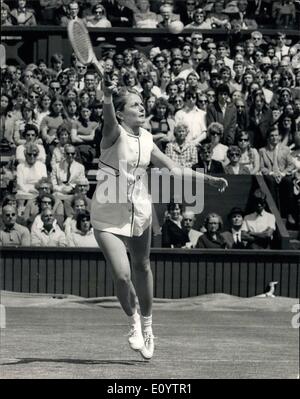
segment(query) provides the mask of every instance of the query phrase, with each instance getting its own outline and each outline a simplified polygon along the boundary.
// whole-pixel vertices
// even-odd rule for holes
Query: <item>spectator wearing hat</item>
[[[227,217],[230,226],[228,230],[223,232],[222,235],[226,242],[226,248],[231,249],[247,249],[248,242],[242,239],[242,229],[244,222],[244,211],[238,207],[232,208]]]
[[[259,190],[255,192],[253,202],[254,212],[249,214],[245,216],[243,225],[242,230],[242,240],[248,242],[248,247],[251,249],[268,249],[271,247],[271,243],[273,239],[273,235],[276,229],[276,220],[274,215],[270,213],[265,210],[266,206],[266,195]]]
[[[5,205],[2,210],[3,227],[0,228],[0,243],[1,247],[6,246],[14,247],[19,246],[30,246],[30,233],[27,227],[21,225],[16,223],[17,217],[17,211],[16,207],[9,205]]]
[[[224,129],[224,134],[223,143],[227,145],[232,145],[235,141],[235,133],[237,117],[236,108],[234,104],[230,103],[230,91],[228,85],[222,84],[217,87],[216,91],[217,99],[213,104],[209,104],[207,108],[206,121],[208,127],[212,122],[217,122],[223,125]]]

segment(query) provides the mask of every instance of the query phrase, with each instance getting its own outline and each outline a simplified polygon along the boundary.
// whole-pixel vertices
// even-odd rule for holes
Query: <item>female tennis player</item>
[[[178,176],[188,173],[195,178],[200,178],[224,192],[228,184],[225,179],[202,174],[180,166],[164,155],[153,142],[151,133],[142,128],[145,118],[145,109],[142,100],[138,94],[128,91],[119,93],[115,83],[109,81],[103,85],[104,96],[103,113],[104,121],[101,144],[101,153],[97,178],[98,182],[92,201],[91,212],[91,219],[96,239],[111,269],[118,299],[129,320],[131,327],[128,340],[130,346],[134,351],[139,351],[145,359],[149,359],[153,356],[154,348],[154,338],[152,328],[153,279],[150,264],[151,214],[151,200],[143,178],[146,174],[146,169],[150,162],[159,168],[164,167],[176,172]],[[131,279],[131,271],[127,251],[129,252],[136,279],[135,288]],[[140,307],[141,318],[137,310],[137,299]],[[107,191],[112,191],[111,198],[107,195]],[[121,178],[125,183],[119,185]],[[127,200],[120,201],[121,196]]]

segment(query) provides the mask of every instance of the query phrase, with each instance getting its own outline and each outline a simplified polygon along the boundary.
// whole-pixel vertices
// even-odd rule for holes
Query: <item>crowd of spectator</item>
[[[240,29],[255,29],[259,27],[284,28],[299,28],[300,14],[300,0],[282,0],[278,1],[262,0],[239,0],[233,1],[225,0],[99,0],[6,0],[1,2],[1,21],[4,26],[19,25],[25,26],[48,25],[66,26],[71,19],[81,18],[88,27],[108,28],[113,27],[129,27],[146,28],[167,27],[169,23],[175,20],[179,20],[183,23],[185,28],[197,29],[211,29],[224,28],[236,31]]]
[[[263,175],[282,216],[287,218],[290,227],[297,225],[297,202],[300,197],[300,42],[289,40],[283,30],[274,37],[264,37],[257,27],[262,25],[296,23],[298,2],[236,1],[136,1],[92,1],[42,0],[38,2],[21,1],[1,1],[1,12],[9,23],[22,25],[55,24],[65,26],[70,18],[82,18],[89,27],[163,27],[169,19],[181,20],[187,28],[197,22],[204,29],[224,28],[235,31],[224,41],[205,36],[198,30],[194,30],[173,47],[152,47],[149,51],[113,46],[99,60],[103,69],[119,86],[138,92],[144,101],[147,116],[144,127],[152,133],[154,141],[168,156],[183,166],[203,169],[206,174]],[[84,235],[87,243],[93,242],[89,221],[90,199],[88,174],[100,154],[103,93],[101,89],[101,79],[92,68],[84,65],[73,55],[69,61],[62,54],[56,53],[51,56],[50,65],[42,58],[26,66],[10,63],[1,67],[1,104],[0,149],[2,154],[10,154],[10,161],[1,168],[1,185],[6,191],[2,199],[2,233],[10,220],[30,231],[36,226],[33,245],[52,243],[57,240],[58,245],[76,245],[83,241],[76,234]],[[251,29],[245,41],[238,35],[237,22],[244,29]],[[9,245],[11,235],[2,235],[1,242]],[[24,229],[20,229],[12,236],[24,239]],[[198,246],[205,241],[207,237],[197,238]],[[45,201],[51,205],[46,213],[43,205]],[[82,220],[77,218],[83,211],[86,217]],[[182,223],[189,226],[189,216]],[[190,245],[196,246],[195,235]],[[81,195],[80,206],[75,201]]]

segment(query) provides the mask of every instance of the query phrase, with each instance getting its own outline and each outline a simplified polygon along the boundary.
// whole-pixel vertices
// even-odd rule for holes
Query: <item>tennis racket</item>
[[[67,28],[68,32],[68,36],[76,56],[81,63],[85,65],[93,65],[102,78],[104,73],[102,67],[98,61],[94,52],[93,49],[88,30],[82,21],[75,20],[71,20],[69,23]]]
[[[6,65],[6,50],[4,45],[2,44],[0,44],[0,67],[4,67],[2,66]]]

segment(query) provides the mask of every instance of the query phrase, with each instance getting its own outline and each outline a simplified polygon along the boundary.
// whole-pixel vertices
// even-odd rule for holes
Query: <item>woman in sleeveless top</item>
[[[152,134],[141,127],[145,121],[145,110],[142,98],[135,92],[119,89],[106,75],[103,86],[104,97],[103,112],[103,125],[101,146],[101,153],[97,178],[98,182],[93,198],[91,208],[91,220],[97,242],[111,268],[117,295],[123,309],[128,317],[131,328],[128,340],[130,347],[134,350],[140,352],[145,359],[149,359],[153,356],[154,346],[154,338],[152,330],[152,315],[153,279],[150,264],[151,224],[151,202],[145,182],[146,169],[150,163],[157,167],[165,167],[170,170],[177,169],[176,175],[182,176],[184,171],[192,176],[201,178],[222,191],[226,188],[228,182],[224,179],[201,174],[179,166],[160,151],[153,141]],[[131,263],[135,272],[136,282],[135,287],[132,281],[129,261],[126,250],[130,253]],[[138,314],[136,304],[138,298],[141,316]]]

